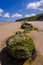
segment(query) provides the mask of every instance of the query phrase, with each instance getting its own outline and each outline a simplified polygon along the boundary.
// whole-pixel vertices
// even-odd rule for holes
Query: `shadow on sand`
[[[7,49],[6,47],[1,51],[0,55],[1,53],[0,58],[1,56],[1,65],[23,65],[23,64],[26,60],[27,59],[18,60],[14,58],[13,58],[8,54]]]

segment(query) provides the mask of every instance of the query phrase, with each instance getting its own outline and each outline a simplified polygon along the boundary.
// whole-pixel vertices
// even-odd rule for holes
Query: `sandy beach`
[[[20,31],[21,29],[20,28],[21,22],[0,22],[0,51],[2,51],[2,50],[6,45],[6,40],[9,36],[14,35],[16,31]],[[39,32],[33,31],[30,33],[30,36],[34,39],[34,43],[36,47],[37,51],[39,51],[42,56],[43,54],[43,22],[28,22],[31,23],[36,27],[38,27],[40,31]]]
[[[0,52],[1,52],[1,62],[0,62],[0,65],[12,65],[13,64],[13,65],[23,65],[23,62],[22,62],[23,60],[22,61],[14,59],[13,58],[9,56],[9,54],[7,53],[7,50],[6,50],[6,40],[9,36],[14,35],[16,31],[23,31],[20,29],[20,26],[21,26],[21,22],[0,22]],[[37,31],[33,31],[31,33],[29,33],[29,36],[31,36],[33,38],[34,42],[37,51],[39,51],[41,56],[43,56],[43,22],[28,22],[31,23],[33,26],[38,27],[40,31],[38,32]],[[38,63],[39,61],[41,62],[38,64],[43,65],[43,59],[42,59],[43,57],[40,58],[40,60],[38,60]],[[39,57],[41,57],[39,56]],[[17,63],[19,63],[17,64]],[[41,63],[41,64],[40,64]]]

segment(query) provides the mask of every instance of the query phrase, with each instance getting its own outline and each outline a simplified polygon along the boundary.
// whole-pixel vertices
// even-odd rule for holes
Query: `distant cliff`
[[[18,22],[25,21],[43,21],[43,13],[35,16],[29,17],[28,17],[16,20],[16,22],[20,21]]]

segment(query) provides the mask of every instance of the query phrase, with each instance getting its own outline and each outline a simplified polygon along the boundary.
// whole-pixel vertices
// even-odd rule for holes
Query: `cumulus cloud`
[[[8,12],[4,14],[3,17],[7,18],[11,17],[10,16]]]
[[[4,9],[0,9],[0,16],[2,16],[3,10]]]
[[[38,9],[41,11],[43,11],[43,9]]]
[[[3,9],[0,9],[0,14],[3,13]]]
[[[26,14],[25,17],[29,17],[34,16],[37,14]]]
[[[1,14],[0,14],[1,17],[3,15]]]
[[[33,9],[37,9],[41,11],[43,11],[43,0],[39,0],[41,1],[29,3],[27,6],[27,9],[30,9],[28,8]]]
[[[12,18],[18,18],[19,17],[20,18],[24,15],[17,13],[15,14],[14,15],[13,13]]]
[[[0,15],[1,17],[9,18],[10,16],[8,12],[4,14],[4,10],[0,8]],[[4,14],[4,15],[3,14]]]

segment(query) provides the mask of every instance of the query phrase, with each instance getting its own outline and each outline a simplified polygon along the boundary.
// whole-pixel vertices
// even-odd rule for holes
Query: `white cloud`
[[[43,11],[43,9],[38,9],[41,11]]]
[[[17,13],[15,14],[14,15],[13,13],[12,18],[18,18],[19,17],[20,18],[24,15]]]
[[[0,16],[3,17],[9,18],[10,16],[8,12],[4,14],[4,10],[0,8]],[[3,14],[5,15],[2,15]]]
[[[25,17],[29,17],[34,16],[37,14],[26,14]]]
[[[43,0],[39,0],[41,1],[29,3],[27,6],[27,9],[30,9],[28,8],[33,9],[37,9],[41,11],[43,11]]]
[[[4,9],[0,9],[0,16],[2,16],[3,10]]]
[[[3,13],[3,9],[0,9],[0,14]]]
[[[6,13],[5,13],[3,17],[7,18],[11,17],[10,16],[8,12]]]
[[[0,14],[1,17],[3,15],[1,14]]]

